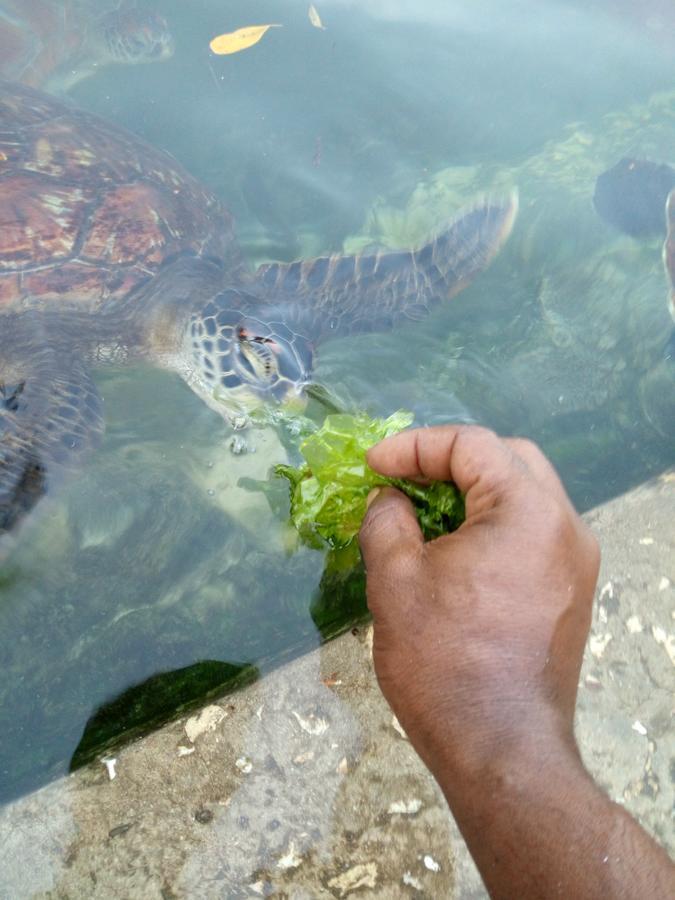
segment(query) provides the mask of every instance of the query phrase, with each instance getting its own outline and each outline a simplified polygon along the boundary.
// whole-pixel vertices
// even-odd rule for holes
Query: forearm
[[[652,900],[675,896],[675,867],[667,855],[621,807],[611,802],[589,777],[573,749],[557,749],[549,753],[497,759],[478,773],[440,772],[439,782],[492,898],[550,898]]]

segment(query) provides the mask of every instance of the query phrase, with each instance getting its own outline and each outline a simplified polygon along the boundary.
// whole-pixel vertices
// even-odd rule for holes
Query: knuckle
[[[492,489],[501,489],[507,481],[511,468],[512,456],[508,451],[504,442],[494,431],[481,426],[465,425],[458,428],[455,440],[455,453],[464,460],[469,483],[481,483],[484,487]]]
[[[519,454],[524,458],[526,462],[533,462],[542,463],[547,462],[546,458],[540,448],[535,442],[528,438],[519,438],[514,444]]]
[[[496,444],[502,444],[501,438],[493,430],[483,426],[462,424],[458,426],[456,432],[456,441],[465,444],[472,445],[476,448],[481,447],[491,448]]]
[[[550,504],[547,520],[549,534],[552,540],[563,545],[578,543],[580,520],[573,510],[557,502]]]
[[[594,534],[570,504],[557,502],[550,505],[547,511],[543,526],[548,542],[562,549],[566,548],[573,553],[579,564],[588,571],[597,572],[600,560],[600,546]]]

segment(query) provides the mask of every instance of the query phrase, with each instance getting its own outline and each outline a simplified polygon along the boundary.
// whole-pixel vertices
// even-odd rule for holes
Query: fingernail
[[[377,487],[370,491],[366,499],[366,505],[368,509],[372,503],[381,492],[381,488]]]

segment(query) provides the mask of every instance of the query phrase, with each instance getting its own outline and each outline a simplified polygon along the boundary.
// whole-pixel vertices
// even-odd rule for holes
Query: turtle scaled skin
[[[112,64],[134,64],[166,60],[174,53],[174,42],[165,20],[156,11],[138,8],[130,3],[110,0],[102,4],[96,0],[0,0],[0,77],[56,92],[64,92],[102,67]]]
[[[89,371],[92,365],[143,358],[180,375],[204,402],[231,420],[252,406],[300,395],[310,380],[315,347],[326,337],[358,331],[384,329],[421,317],[435,304],[455,295],[490,263],[510,233],[517,210],[516,197],[481,201],[458,215],[444,230],[418,250],[268,264],[251,273],[244,265],[234,239],[232,218],[214,197],[171,158],[118,127],[24,86],[0,81],[0,535],[14,529],[28,511],[98,441],[104,427],[102,405]]]

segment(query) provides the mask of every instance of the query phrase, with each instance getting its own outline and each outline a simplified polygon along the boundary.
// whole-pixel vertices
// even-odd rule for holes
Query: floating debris
[[[639,540],[639,544],[645,546],[650,546],[654,544],[655,542],[653,538],[651,537],[644,537]]]
[[[336,768],[336,772],[340,775],[344,775],[348,774],[349,767],[348,766],[348,761],[346,757],[343,757],[338,764]]]
[[[316,28],[322,30],[326,30],[326,28],[323,24],[319,14],[314,4],[310,4],[308,10],[308,15],[310,23]]]
[[[179,757],[183,757],[194,753],[196,748],[194,746],[190,747],[187,747],[183,745],[180,745],[177,752]]]
[[[647,736],[647,730],[645,726],[637,719],[631,726],[634,731],[643,736]]]
[[[233,32],[221,34],[213,39],[209,44],[210,48],[214,54],[221,55],[233,54],[249,48],[258,43],[267,31],[271,28],[279,28],[283,26],[279,24],[266,24],[260,25],[243,27]]]
[[[664,575],[660,580],[658,590],[661,592],[667,590],[671,585],[671,580]]]
[[[222,707],[215,705],[210,705],[201,710],[197,715],[188,719],[185,724],[185,732],[189,740],[193,743],[204,733],[214,731],[221,721],[227,716],[227,712]]]

